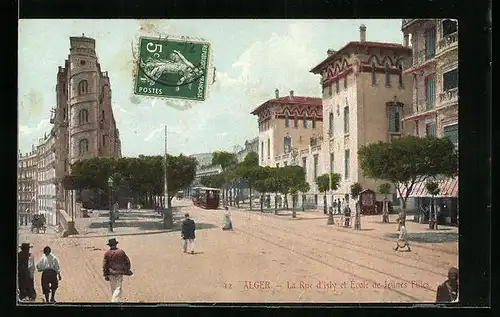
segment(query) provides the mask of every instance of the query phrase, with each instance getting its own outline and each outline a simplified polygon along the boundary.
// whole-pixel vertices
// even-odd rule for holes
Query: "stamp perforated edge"
[[[158,99],[168,101],[182,101],[188,103],[198,103],[207,100],[209,93],[209,86],[213,84],[215,69],[213,66],[213,45],[212,41],[203,38],[197,37],[173,35],[166,35],[159,32],[157,36],[153,36],[150,32],[140,32],[132,42],[132,52],[133,60],[132,73],[133,79],[132,92],[133,96],[150,100]],[[207,70],[206,75],[204,96],[203,99],[195,99],[179,97],[152,95],[141,95],[135,94],[135,89],[137,81],[140,45],[140,38],[156,40],[161,39],[170,39],[178,41],[186,41],[201,44],[209,44],[209,50],[207,60]]]

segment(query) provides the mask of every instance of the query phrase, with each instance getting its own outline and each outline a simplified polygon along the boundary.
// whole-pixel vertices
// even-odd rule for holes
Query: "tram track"
[[[390,254],[385,253],[388,257],[383,257],[366,251],[367,247],[360,244],[353,243],[352,241],[347,242],[348,246],[346,246],[346,242],[335,238],[330,236],[331,240],[326,240],[312,236],[310,236],[287,230],[282,227],[278,227],[267,225],[269,224],[260,223],[259,225],[275,229],[291,234],[312,240],[327,244],[334,244],[335,247],[351,251],[353,250],[349,246],[358,248],[357,252],[361,252],[367,255],[386,261],[396,263],[402,265],[431,273],[440,276],[445,276],[441,271],[437,272],[433,270],[420,267],[400,261],[397,261],[401,258],[395,254]],[[408,258],[414,259],[419,261],[419,262],[428,264],[430,266],[434,266],[437,261],[425,261],[421,259],[416,259],[415,257],[408,253]],[[383,254],[383,252],[387,251],[387,249],[382,249],[379,248],[375,249],[369,249]],[[442,263],[437,263],[438,267],[442,267],[446,270],[447,263],[440,262]],[[393,256],[393,259],[388,258]]]

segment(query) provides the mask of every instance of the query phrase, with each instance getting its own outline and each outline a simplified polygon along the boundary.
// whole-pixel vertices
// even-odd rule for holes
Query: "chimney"
[[[405,34],[404,35],[404,47],[408,48],[409,46],[409,34],[407,33]]]
[[[365,43],[366,39],[366,26],[363,24],[361,24],[360,27],[360,43]]]
[[[336,53],[336,51],[332,49],[328,49],[327,51],[327,55],[330,56]]]
[[[277,100],[279,97],[279,89],[275,89],[275,96]]]
[[[292,90],[290,90],[290,94],[289,95],[290,99],[293,99],[294,97],[294,91]]]

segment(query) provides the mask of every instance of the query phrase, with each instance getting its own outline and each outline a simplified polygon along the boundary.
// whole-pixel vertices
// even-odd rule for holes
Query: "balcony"
[[[413,62],[411,67],[414,68],[422,65],[427,62],[432,60],[435,56],[435,53],[433,53],[429,54],[426,49],[425,49],[418,51],[413,54]]]
[[[442,53],[449,50],[454,49],[458,47],[458,32],[455,32],[448,35],[447,35],[438,42],[438,53]]]
[[[314,145],[316,146],[311,146],[311,153],[316,153],[321,151],[321,145]]]
[[[455,104],[459,103],[458,102],[459,96],[458,87],[456,88],[450,89],[439,94],[439,102],[438,107],[443,107]]]

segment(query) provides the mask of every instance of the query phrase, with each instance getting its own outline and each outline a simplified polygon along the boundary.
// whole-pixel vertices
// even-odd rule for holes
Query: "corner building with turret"
[[[56,176],[58,180],[58,186],[57,191],[59,204],[63,201],[62,179],[65,175],[69,175],[71,165],[79,160],[96,157],[111,158],[121,158],[121,143],[111,104],[111,93],[110,82],[107,72],[102,72],[95,49],[95,40],[82,35],[81,37],[70,37],[70,52],[64,66],[58,68],[56,89],[57,97],[57,104],[53,112],[51,119],[57,139],[55,150],[56,156]]]

